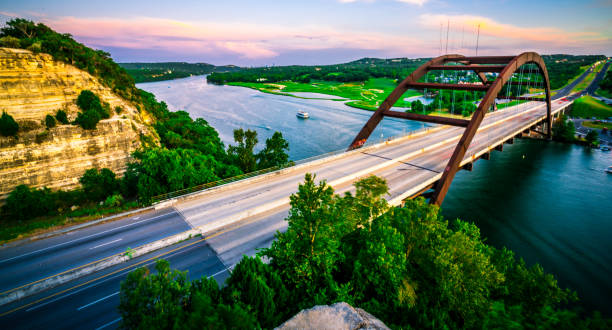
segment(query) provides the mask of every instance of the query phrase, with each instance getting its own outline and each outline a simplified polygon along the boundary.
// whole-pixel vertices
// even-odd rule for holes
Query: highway
[[[102,258],[126,251],[130,247],[134,247],[166,237],[187,230],[191,228],[173,208],[158,211],[117,221],[105,223],[65,234],[12,247],[7,247],[0,249],[0,266],[4,271],[0,279],[0,293],[20,286]]]
[[[116,253],[120,253],[131,247],[198,226],[205,226],[229,218],[234,224],[207,239],[196,238],[140,257],[29,297],[0,307],[0,320],[14,328],[52,327],[63,328],[96,328],[100,326],[117,327],[119,317],[115,309],[119,302],[118,290],[120,282],[130,270],[143,265],[151,265],[156,257],[167,259],[175,269],[189,270],[190,278],[213,275],[221,284],[228,275],[228,270],[245,255],[253,255],[258,248],[269,246],[277,230],[283,231],[286,227],[285,217],[288,211],[288,196],[296,191],[306,172],[316,173],[318,179],[326,179],[339,193],[352,190],[352,183],[363,176],[373,174],[386,178],[390,188],[389,200],[396,205],[407,193],[419,191],[421,187],[438,179],[463,129],[445,126],[436,128],[426,133],[393,141],[375,148],[355,151],[331,160],[253,179],[246,184],[231,185],[197,195],[190,199],[180,200],[170,207],[151,213],[84,229],[63,235],[0,251],[4,274],[1,282],[4,288],[10,288]],[[492,113],[487,116],[466,155],[466,162],[493,147],[491,141],[503,141],[545,116],[545,106],[541,103],[528,103]],[[555,101],[552,107],[556,111],[569,103],[564,101]]]
[[[197,227],[206,228],[207,239],[195,238],[131,260],[0,307],[0,322],[16,329],[40,327],[61,328],[96,328],[102,326],[117,327],[119,317],[115,309],[119,300],[118,291],[120,282],[130,270],[143,265],[151,265],[157,257],[169,260],[172,267],[189,271],[190,277],[214,276],[221,284],[228,275],[228,271],[245,255],[254,255],[258,248],[269,246],[277,230],[283,231],[287,225],[285,221],[289,206],[289,197],[303,180],[305,173],[315,173],[318,180],[325,180],[339,193],[353,190],[352,184],[360,178],[373,174],[386,178],[390,189],[388,200],[394,205],[399,205],[403,199],[412,195],[438,180],[463,130],[456,127],[438,126],[431,129],[381,144],[301,165],[275,173],[264,175],[195,194],[191,197],[161,204],[159,210],[81,229],[62,235],[18,245],[0,248],[0,263],[4,273],[0,280],[0,291],[4,293],[45,278],[123,252],[128,249]],[[544,118],[546,110],[543,103],[531,102],[487,114],[466,155],[464,163],[470,162]],[[572,101],[553,101],[553,112],[558,111]]]

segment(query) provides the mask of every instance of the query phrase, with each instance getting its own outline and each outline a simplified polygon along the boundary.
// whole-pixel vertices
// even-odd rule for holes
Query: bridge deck
[[[273,215],[282,219],[279,214],[287,214],[290,195],[297,191],[297,185],[303,181],[305,173],[316,173],[318,181],[324,179],[339,193],[352,190],[352,184],[360,178],[373,174],[386,178],[390,189],[389,203],[399,205],[402,200],[419,192],[439,179],[464,128],[444,126],[438,126],[429,131],[378,145],[296,167],[276,173],[269,174],[210,190],[171,202],[193,227],[203,226],[209,231],[237,221],[255,217],[259,218]],[[532,102],[493,113],[487,115],[468,151],[462,165],[470,162],[528,128],[544,120],[546,116],[546,108],[542,102]],[[554,101],[553,106],[553,113],[557,113],[569,105],[572,101]]]

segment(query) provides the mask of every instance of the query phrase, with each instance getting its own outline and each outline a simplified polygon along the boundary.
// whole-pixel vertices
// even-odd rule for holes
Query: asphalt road
[[[190,227],[174,209],[170,208],[142,215],[135,216],[120,220],[89,227],[57,236],[16,246],[0,248],[0,265],[2,272],[0,279],[0,292],[4,292],[41,279],[118,253],[124,252],[128,249],[166,237],[190,229]]]
[[[231,267],[245,254],[253,256],[257,249],[270,246],[276,229],[282,230],[286,228],[285,213],[276,211],[243,222],[205,238],[195,238],[112,267],[16,302],[0,307],[0,324],[6,329],[31,329],[35,328],[56,329],[85,329],[116,328],[121,320],[117,310],[120,301],[119,293],[120,283],[131,270],[144,266],[153,270],[156,259],[161,258],[168,260],[172,268],[187,271],[190,279],[213,276],[221,285],[229,275]]]
[[[593,71],[594,67],[594,65],[593,65],[579,76],[578,78],[573,81],[568,85],[558,90],[556,94],[552,97],[552,101],[563,97],[569,94],[573,88],[581,82]]]
[[[586,89],[586,93],[590,95],[594,95],[596,90],[599,88],[599,84],[601,80],[605,77],[606,72],[607,72],[609,67],[612,62],[608,61],[597,74],[593,80]]]

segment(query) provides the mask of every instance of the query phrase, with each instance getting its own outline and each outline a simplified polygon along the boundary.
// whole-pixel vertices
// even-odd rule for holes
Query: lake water
[[[274,131],[280,131],[290,144],[289,156],[293,160],[298,160],[337,150],[346,149],[371,115],[371,111],[357,109],[347,106],[341,101],[314,99],[304,99],[264,93],[248,88],[208,84],[203,76],[199,76],[176,80],[138,84],[138,87],[155,94],[158,99],[166,102],[171,110],[185,110],[195,117],[201,117],[208,121],[219,132],[221,140],[227,145],[233,143],[233,130],[239,128],[255,130],[258,132],[259,148],[263,147],[265,139],[271,137]],[[373,133],[370,140],[377,141],[434,125],[391,118],[385,118]],[[310,113],[310,119],[298,119],[295,114],[300,110]],[[329,95],[309,93],[309,97],[317,96],[330,98]]]
[[[506,145],[502,153],[493,153],[490,161],[480,160],[475,163],[473,172],[458,172],[441,210],[448,219],[460,218],[477,224],[488,243],[498,247],[506,246],[529,264],[540,263],[546,271],[555,275],[561,286],[576,290],[586,307],[599,310],[612,317],[612,194],[612,176],[602,171],[612,164],[612,154],[576,146],[536,140],[519,140],[513,145]],[[193,77],[179,80],[142,84],[137,86],[153,93],[173,110],[185,109],[194,117],[202,117],[218,130],[225,144],[233,143],[232,130],[241,127],[258,130],[260,144],[276,130],[281,131],[290,144],[290,157],[296,160],[346,148],[372,112],[351,108],[338,101],[301,99],[262,93],[248,88],[208,85],[203,77]],[[384,138],[424,127],[421,123],[386,118],[372,136],[374,140]],[[294,115],[299,109],[309,112],[312,118],[304,121]]]

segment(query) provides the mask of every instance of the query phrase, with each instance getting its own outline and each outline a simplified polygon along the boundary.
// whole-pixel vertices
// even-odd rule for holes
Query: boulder
[[[326,305],[315,306],[309,309],[303,310],[287,321],[276,328],[280,330],[297,329],[330,329],[339,330],[344,329],[348,330],[359,329],[389,329],[384,323],[364,310],[359,308],[355,308],[344,302],[340,302],[330,306]]]

